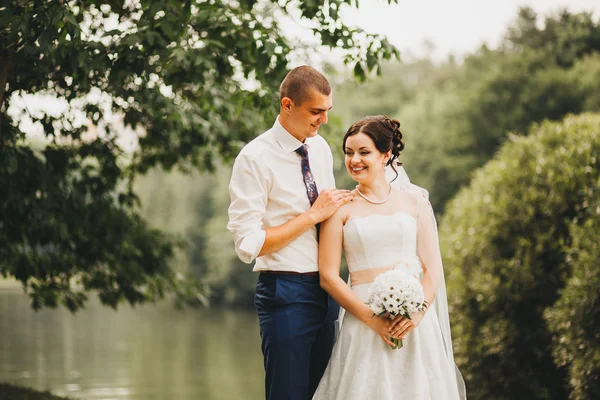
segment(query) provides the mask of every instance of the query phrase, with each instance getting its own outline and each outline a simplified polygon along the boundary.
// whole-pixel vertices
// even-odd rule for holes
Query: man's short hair
[[[310,97],[310,91],[314,88],[322,94],[327,95],[331,94],[331,87],[328,81],[324,75],[315,69],[309,66],[301,66],[295,68],[288,73],[282,82],[280,88],[280,102],[285,97],[290,98],[296,105],[300,105]]]

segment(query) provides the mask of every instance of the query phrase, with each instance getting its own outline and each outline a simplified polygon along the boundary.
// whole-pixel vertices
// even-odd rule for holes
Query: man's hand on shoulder
[[[320,192],[318,198],[308,212],[314,220],[315,224],[323,221],[332,216],[339,207],[353,200],[354,196],[352,191],[340,189],[325,189]]]

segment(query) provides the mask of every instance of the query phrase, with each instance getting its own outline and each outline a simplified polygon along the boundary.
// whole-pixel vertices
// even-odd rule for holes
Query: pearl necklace
[[[358,189],[358,184],[356,187],[357,193],[363,198],[367,201],[373,204],[382,204],[388,201],[390,198],[392,194],[392,188],[391,183],[389,187],[389,192],[386,198],[380,201],[376,201],[369,198]]]

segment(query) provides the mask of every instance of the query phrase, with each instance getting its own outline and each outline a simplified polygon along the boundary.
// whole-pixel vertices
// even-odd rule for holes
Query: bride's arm
[[[425,301],[431,306],[435,298],[436,292],[443,276],[443,270],[442,261],[435,221],[433,217],[433,211],[428,201],[419,195],[417,195],[417,253],[422,263],[423,271],[423,276],[421,280],[425,296]],[[419,324],[428,308],[425,311],[411,315],[412,320],[401,318],[394,320],[391,327],[394,337],[404,338],[407,334]]]
[[[383,340],[391,346],[394,345],[389,339],[390,320],[379,317],[373,317],[373,312],[350,288],[340,276],[340,269],[343,238],[343,224],[345,217],[344,209],[339,209],[334,215],[321,224],[319,246],[319,263],[320,285],[343,308],[359,320],[366,324],[377,333],[381,336]]]

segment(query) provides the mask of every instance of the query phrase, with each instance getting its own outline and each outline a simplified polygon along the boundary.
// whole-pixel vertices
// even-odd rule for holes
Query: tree
[[[579,59],[592,52],[600,50],[600,30],[598,26],[598,22],[593,20],[592,12],[572,13],[564,9],[544,17],[540,24],[540,17],[530,7],[524,7],[519,10],[517,19],[509,28],[504,42],[502,46],[505,49],[520,52],[533,51],[541,53],[553,64],[563,68],[569,68]]]
[[[557,363],[553,357],[555,342],[562,342],[553,333],[566,331],[566,326],[554,328],[547,322],[558,322],[557,318],[548,319],[547,312],[560,316],[560,322],[571,322],[571,334],[567,336],[568,360],[572,360],[574,343],[583,335],[597,333],[582,316],[598,315],[597,286],[590,286],[578,301],[581,306],[591,305],[577,310],[565,308],[575,304],[560,300],[563,288],[572,295],[576,282],[593,269],[592,259],[582,254],[581,265],[570,265],[572,243],[581,243],[589,251],[594,251],[581,236],[580,227],[597,226],[598,218],[596,203],[600,178],[600,151],[600,114],[584,114],[577,116],[569,116],[559,123],[548,121],[533,127],[528,137],[514,137],[503,145],[496,157],[475,173],[470,185],[462,190],[449,204],[441,225],[440,236],[448,279],[448,288],[456,350],[456,360],[464,374],[471,399],[565,399],[569,391],[565,362]],[[584,341],[591,346],[583,351],[598,355],[598,341],[589,338]],[[580,380],[583,376],[580,362],[567,363],[575,367],[573,374]],[[589,371],[598,365],[597,361],[582,371]],[[567,285],[571,276],[576,280]]]
[[[536,24],[542,18],[526,7],[507,31],[507,37],[498,50],[490,50],[485,47],[467,57],[463,66],[441,93],[423,92],[422,104],[439,104],[442,99],[453,99],[440,105],[431,119],[414,118],[414,107],[400,110],[402,118],[413,130],[415,143],[421,149],[414,157],[415,180],[435,189],[432,193],[432,201],[440,212],[462,186],[468,183],[474,170],[487,162],[507,139],[509,133],[526,134],[532,124],[548,119],[558,121],[568,114],[599,110],[597,90],[590,89],[600,86],[600,41],[600,25],[587,13],[572,14],[566,11],[544,17],[543,28]],[[437,155],[431,158],[424,149]],[[433,110],[420,113],[434,114]]]
[[[357,4],[353,1],[331,0],[327,2],[255,1],[100,0],[82,1],[11,0],[0,5],[0,186],[0,274],[17,278],[32,297],[34,308],[63,304],[73,311],[83,306],[90,290],[97,290],[103,303],[116,307],[123,300],[133,304],[154,300],[170,292],[186,293],[185,282],[169,265],[175,245],[174,239],[148,226],[139,213],[139,202],[132,189],[136,177],[152,167],[212,168],[220,157],[231,158],[241,146],[258,132],[257,128],[276,114],[274,93],[288,66],[288,53],[298,46],[282,35],[276,15],[298,13],[309,25],[323,45],[344,50],[345,59],[359,79],[376,70],[381,60],[399,56],[397,50],[384,38],[343,25],[338,15],[341,8]],[[27,105],[31,95],[48,94],[60,100],[67,110],[58,114],[32,111]],[[39,127],[45,139],[40,147],[35,149],[22,127],[25,120]],[[124,151],[121,121],[138,144],[135,151]]]
[[[546,310],[544,315],[553,337],[553,353],[556,364],[561,367],[566,367],[568,371],[570,392],[569,398],[573,400],[586,400],[600,397],[600,333],[597,328],[600,324],[600,294],[598,290],[600,286],[600,243],[597,238],[600,234],[600,193],[600,181],[591,189],[596,191],[594,200],[585,205],[585,222],[581,224],[573,224],[571,232],[572,243],[568,251],[568,263],[572,270],[572,274],[567,281],[560,298],[552,308]]]
[[[589,80],[585,82],[580,75],[572,72],[583,69],[577,66],[583,61],[600,53],[600,24],[593,20],[591,13],[571,13],[565,10],[544,16],[537,15],[531,8],[522,8],[513,24],[508,28],[506,37],[498,50],[491,51],[484,47],[478,52],[468,57],[455,82],[463,98],[449,109],[452,120],[445,126],[442,140],[432,143],[433,146],[443,146],[445,155],[428,173],[436,177],[432,187],[442,186],[448,188],[440,194],[434,194],[434,201],[444,204],[456,194],[460,187],[468,182],[472,171],[486,163],[507,139],[510,132],[526,133],[531,125],[548,119],[558,121],[568,114],[589,111],[600,111],[590,99],[598,96],[590,91],[590,87],[597,87],[600,83],[598,79],[599,63],[587,62]],[[453,165],[459,165],[459,173],[453,172]]]

